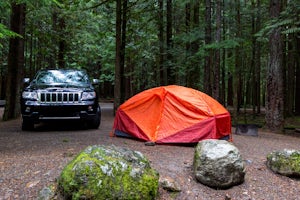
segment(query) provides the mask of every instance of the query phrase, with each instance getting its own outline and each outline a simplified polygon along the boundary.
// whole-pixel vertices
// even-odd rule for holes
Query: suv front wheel
[[[93,129],[98,129],[99,125],[100,127],[101,119],[101,115],[100,108],[98,108],[99,110],[96,114],[94,118],[89,122],[89,127]]]

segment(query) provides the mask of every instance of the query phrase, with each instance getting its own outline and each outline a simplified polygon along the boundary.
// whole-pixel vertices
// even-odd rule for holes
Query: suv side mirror
[[[24,84],[29,84],[30,82],[30,78],[24,78],[23,81]]]
[[[30,82],[30,78],[24,78],[23,83],[29,83]]]
[[[92,82],[93,85],[95,85],[99,84],[99,79],[93,79]]]

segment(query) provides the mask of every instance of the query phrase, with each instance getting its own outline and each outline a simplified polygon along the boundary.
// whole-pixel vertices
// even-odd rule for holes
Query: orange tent
[[[218,139],[226,137],[228,138],[231,134],[231,118],[229,112],[219,103],[211,97],[197,90],[180,86],[172,85],[153,88],[142,92],[130,98],[118,108],[113,126],[114,134],[118,136],[126,136],[140,139],[146,141],[151,141],[157,143],[194,143],[204,139]]]

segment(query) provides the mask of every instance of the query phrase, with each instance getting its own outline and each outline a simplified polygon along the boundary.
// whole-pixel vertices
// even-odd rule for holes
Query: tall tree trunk
[[[125,93],[126,88],[125,79],[125,54],[126,42],[127,16],[128,4],[128,0],[123,0],[122,11],[122,27],[121,42],[121,66],[120,71],[121,77],[121,88],[120,103],[122,104],[125,100]]]
[[[135,94],[135,91],[137,91],[137,87],[136,89],[135,84],[134,85],[132,84],[133,76],[131,75],[129,76],[124,76],[124,89],[125,87],[124,94],[124,98],[125,100],[128,99]],[[125,73],[128,74],[133,74],[134,70],[134,65],[130,56],[126,56],[126,64]]]
[[[233,118],[234,122],[236,122],[239,111],[241,105],[242,93],[242,79],[241,68],[242,62],[240,54],[240,47],[236,47],[235,50],[235,69],[233,77],[233,90],[234,96],[233,101],[234,111]],[[240,6],[240,2],[239,0],[235,0],[236,8],[236,36],[237,38],[241,38],[242,35],[241,30],[241,21]]]
[[[204,92],[210,95],[212,94],[211,81],[210,70],[212,62],[211,55],[211,50],[209,50],[209,51],[205,57],[204,76]],[[207,45],[211,43],[212,38],[211,33],[212,35],[211,26],[211,0],[205,0],[205,44]]]
[[[218,101],[220,101],[220,52],[221,52],[219,47],[215,52],[214,73],[213,71],[213,86],[212,97],[216,99]],[[217,43],[220,43],[221,39],[221,24],[222,20],[221,11],[221,0],[217,0],[216,5],[216,35],[215,39]]]
[[[228,76],[227,86],[228,88],[227,101],[227,105],[229,106],[233,106],[233,95],[234,97],[233,90],[233,80],[232,73],[228,72],[227,76]]]
[[[172,18],[173,18],[172,4],[172,0],[167,0],[167,21],[166,36],[167,54],[167,84],[174,84],[175,82],[175,74],[172,63],[173,62],[171,50],[172,50],[172,39],[173,35],[172,31],[173,27],[173,22]]]
[[[191,87],[196,88],[198,87],[197,82],[194,80],[199,80],[200,78],[200,66],[199,61],[197,58],[197,53],[199,49],[199,39],[195,39],[197,40],[192,41],[191,46],[192,55],[194,58],[192,63],[192,67],[193,69],[191,72],[191,78],[192,82]],[[193,30],[199,30],[200,22],[199,16],[200,14],[199,10],[200,8],[200,1],[193,1]]]
[[[295,39],[294,34],[289,34],[287,37],[287,53],[285,54],[286,68],[286,77],[285,102],[285,116],[293,116],[294,112],[294,108],[295,90],[295,81],[296,73],[295,75],[296,69],[296,55],[293,53],[297,51],[296,50]]]
[[[159,79],[158,83],[160,83],[160,85],[165,85],[168,83],[164,82],[168,79],[166,77],[167,73],[166,70],[164,66],[164,42],[165,44],[164,35],[164,22],[163,18],[164,14],[164,1],[162,0],[158,0],[159,9],[158,12],[158,20],[157,18],[158,24],[158,28],[159,34],[158,32],[159,44],[159,59],[158,64],[159,62],[158,71]]]
[[[52,47],[51,51],[53,56],[51,57],[50,64],[51,66],[56,67],[59,61],[58,61],[60,56],[62,55],[58,55],[57,47],[56,47],[58,43],[58,39],[53,38],[54,45]],[[55,33],[59,33],[58,18],[59,18],[58,15],[58,9],[56,8],[54,8],[52,12],[52,28]]]
[[[11,26],[11,30],[24,37],[23,38],[17,37],[10,39],[9,45],[8,64],[8,68],[6,88],[6,102],[5,109],[3,117],[3,120],[7,120],[16,118],[20,116],[20,100],[21,90],[24,74],[24,46],[25,24],[25,4],[20,4],[12,3]]]
[[[114,115],[121,103],[121,75],[122,77],[121,70],[122,66],[121,65],[121,53],[122,39],[121,41],[122,33],[122,28],[121,24],[122,14],[122,0],[117,0],[116,3],[116,50],[115,77],[114,96]]]
[[[126,35],[127,13],[127,6],[128,0],[117,0],[116,13],[117,11],[116,20],[116,59],[115,74],[115,78],[114,99],[114,111],[116,111],[119,106],[125,101],[125,74],[124,76],[125,70],[125,57]]]
[[[252,105],[253,115],[261,113],[260,112],[260,71],[261,73],[260,66],[260,50],[261,46],[259,42],[254,35],[261,29],[260,26],[260,0],[254,1],[256,0],[252,0],[252,8],[253,10],[257,9],[257,12],[252,14],[252,57],[251,62],[252,76],[251,74],[252,81],[251,79],[252,85]]]
[[[256,39],[255,35],[256,31],[256,25],[255,27],[256,21],[256,13],[253,12],[251,15],[251,32],[252,36],[251,41],[252,49],[251,61],[251,72],[250,77],[252,89],[251,90],[251,94],[252,102],[251,100],[253,113],[254,115],[256,112],[256,99],[257,92],[255,88],[256,88],[256,71],[255,73],[256,59]],[[251,0],[251,9],[254,10],[255,10],[256,6],[255,1],[253,0]]]
[[[285,90],[284,89],[285,116],[290,117],[294,115],[295,107],[295,103],[298,104],[295,101],[296,85],[295,87],[296,82],[295,78],[296,76],[296,72],[297,58],[299,54],[295,54],[297,53],[297,33],[289,33],[291,34],[286,34],[282,37],[284,37],[284,43],[283,45],[285,49],[284,50],[283,64],[285,73],[283,73]],[[291,2],[287,0],[283,0],[285,1],[282,1],[282,10],[286,10],[289,5]]]
[[[30,44],[29,55],[29,73],[27,70],[27,74],[31,79],[34,75],[33,68],[34,67],[33,52],[34,39],[34,35],[33,33],[30,37],[30,42],[29,46]]]
[[[185,20],[186,34],[188,34],[191,30],[191,3],[189,2],[187,2],[185,8]],[[187,87],[192,87],[194,80],[192,80],[191,73],[192,75],[191,71],[190,66],[186,66],[186,73],[187,71],[186,81]],[[186,58],[185,57],[186,63],[187,63],[191,55],[191,44],[190,40],[187,40],[185,44]]]
[[[300,115],[300,83],[300,57],[298,56],[296,58],[296,78],[295,99],[295,113],[296,115]],[[300,33],[297,33],[297,35],[295,39],[296,47],[296,55],[299,55],[300,55]]]
[[[66,43],[65,38],[66,40],[65,31],[66,26],[64,18],[61,15],[58,20],[59,24],[59,30],[60,36],[58,44],[58,67],[61,68],[65,68],[66,65],[65,60],[66,47]]]
[[[255,100],[257,108],[257,114],[260,114],[261,108],[261,69],[261,45],[259,41],[256,41],[255,46],[256,51],[255,56],[255,77],[256,83],[255,81],[256,100]],[[261,0],[257,0],[257,11],[256,28],[256,32],[260,30],[261,28]]]
[[[5,97],[4,92],[5,94],[5,77],[6,73],[3,72],[7,71],[3,68],[5,67],[0,67],[0,100],[4,99]],[[2,56],[0,58],[0,63],[4,63],[4,61],[6,58]],[[4,52],[3,48],[1,48],[0,53],[1,55],[5,53]],[[0,19],[0,23],[3,23],[3,21],[4,20]],[[0,39],[0,40],[2,43],[2,39]]]
[[[229,105],[227,104],[226,103],[226,91],[227,93],[226,86],[226,76],[227,70],[226,65],[227,67],[226,58],[226,50],[224,47],[222,50],[221,56],[222,54],[221,75],[221,84],[220,99],[220,103],[225,106]],[[224,14],[226,7],[225,9],[225,4],[224,0],[222,0],[222,35],[222,40],[225,40],[226,38],[225,33],[226,35],[225,20]]]
[[[270,51],[269,63],[267,73],[267,88],[266,111],[266,127],[273,131],[280,132],[283,130],[284,122],[284,103],[283,80],[282,52],[283,52],[281,33],[280,35],[281,29],[278,27],[271,32],[269,39]],[[270,0],[270,15],[272,19],[279,17],[280,13],[281,5],[281,0]]]

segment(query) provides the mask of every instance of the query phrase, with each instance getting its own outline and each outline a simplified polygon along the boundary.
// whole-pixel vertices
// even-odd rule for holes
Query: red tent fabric
[[[118,108],[113,126],[114,134],[118,136],[127,136],[157,143],[194,143],[204,139],[219,139],[231,135],[231,120],[230,113],[219,103],[211,97],[197,90],[181,86],[173,85],[165,86],[153,88],[142,92],[129,99]]]

